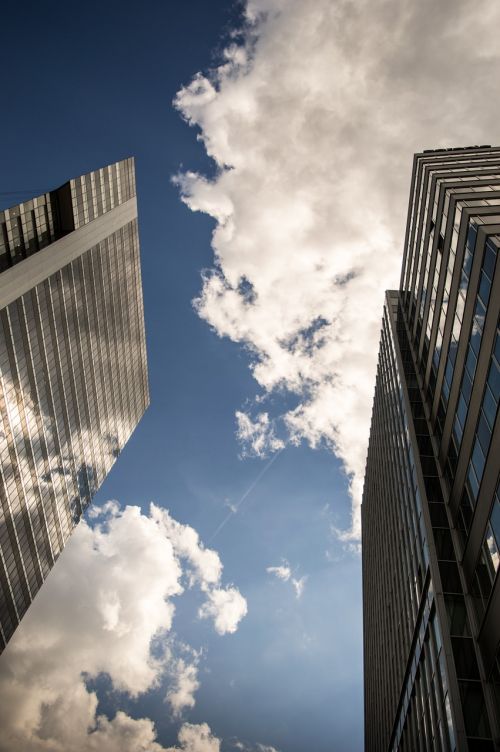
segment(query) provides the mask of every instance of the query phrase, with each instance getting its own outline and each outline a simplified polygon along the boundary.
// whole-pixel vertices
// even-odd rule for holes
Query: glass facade
[[[71,180],[55,190],[0,212],[0,272],[20,262],[60,238],[136,196],[134,163],[132,158],[124,160]]]
[[[117,229],[112,223],[113,208],[134,198],[133,160],[128,160],[67,184],[72,187],[82,180],[94,187],[94,193],[79,193],[75,187],[73,209],[75,219],[72,239],[79,240],[78,224],[91,223],[94,217],[110,213],[110,234],[90,248],[82,244],[81,251],[68,263],[6,305],[0,304],[0,496],[0,647],[5,645],[58,557],[72,531],[140,419],[149,402],[137,217]],[[23,258],[27,275],[32,259]],[[109,181],[98,182],[104,173]],[[95,186],[100,186],[100,201]]]
[[[500,394],[500,274],[496,264],[500,242],[500,149],[473,147],[467,149],[426,152],[415,156],[400,290],[386,294],[362,508],[365,693],[365,750],[500,750],[500,727],[498,651],[500,642],[500,587],[498,583],[500,532],[500,434],[497,417]]]

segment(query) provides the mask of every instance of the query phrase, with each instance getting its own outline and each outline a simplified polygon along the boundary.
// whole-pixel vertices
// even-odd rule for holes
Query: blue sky
[[[16,203],[7,193],[26,190],[26,198],[128,155],[135,155],[151,394],[151,405],[95,500],[97,508],[115,498],[89,526],[82,522],[0,661],[0,721],[8,729],[0,748],[30,750],[73,750],[219,752],[348,752],[363,748],[360,505],[384,289],[398,285],[412,155],[425,148],[495,142],[499,108],[493,68],[498,68],[498,5],[487,2],[480,16],[465,0],[358,2],[272,0],[121,3],[26,3],[8,8],[2,50],[4,115],[0,122],[2,205]],[[471,23],[482,47],[467,43]],[[470,91],[483,106],[470,109]],[[149,645],[156,629],[165,631]]]
[[[2,52],[5,79],[4,102],[8,104],[1,124],[2,192],[47,190],[69,178],[133,154],[136,161],[143,281],[152,404],[96,499],[96,504],[111,498],[147,509],[151,500],[169,509],[175,519],[194,527],[207,542],[229,511],[227,503],[237,504],[266,465],[267,458],[240,458],[241,448],[236,437],[235,410],[241,409],[256,388],[248,367],[249,354],[236,344],[217,336],[194,312],[191,301],[201,290],[200,270],[213,264],[210,242],[214,221],[183,206],[170,178],[184,167],[212,174],[215,166],[172,104],[175,93],[197,73],[217,63],[229,29],[240,21],[240,11],[229,2],[148,3],[139,10],[132,3],[24,4],[9,11],[9,34]],[[330,532],[330,523],[347,526],[349,511],[345,478],[330,451],[289,446],[279,456],[246,499],[241,508],[210,544],[220,553],[226,579],[236,585],[248,601],[248,613],[235,634],[220,637],[196,618],[195,598],[177,606],[175,631],[180,639],[203,651],[195,707],[182,717],[192,723],[206,722],[231,750],[230,740],[273,745],[277,750],[330,750],[334,741],[343,750],[362,748],[360,561],[357,555],[346,554]],[[164,689],[147,692],[136,701],[110,690],[109,680],[96,680],[103,709],[111,716],[121,707],[134,717],[150,717],[156,724],[159,743],[174,744],[182,720],[173,717],[163,701]],[[265,571],[285,559],[296,569],[295,577],[308,577],[300,600],[291,585]],[[10,196],[2,196],[4,207],[14,203]],[[275,403],[286,403],[286,396],[276,395]]]

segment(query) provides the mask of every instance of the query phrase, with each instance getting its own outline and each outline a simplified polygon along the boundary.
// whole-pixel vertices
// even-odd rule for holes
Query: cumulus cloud
[[[199,584],[218,633],[234,632],[246,611],[246,601],[233,585],[225,590],[221,585],[222,564],[216,552],[205,549],[194,530],[173,520],[167,511],[151,504],[150,515],[142,514],[138,507],[129,506],[122,510],[116,502],[92,510],[94,526],[81,522],[52,572],[2,656],[0,679],[0,751],[21,749],[25,752],[84,752],[103,749],[120,752],[159,752],[164,749],[156,740],[155,724],[148,718],[135,719],[120,710],[111,720],[97,713],[98,698],[85,681],[106,673],[115,689],[134,697],[156,687],[169,675],[171,682],[166,698],[177,716],[184,708],[194,706],[194,694],[198,688],[197,667],[198,655],[185,646],[177,645],[171,631],[175,610],[174,600],[188,587]],[[220,748],[207,726],[193,727],[185,724],[179,736],[182,751],[211,752]],[[232,607],[220,601],[220,593],[230,593]],[[177,656],[181,650],[190,656],[182,659]]]
[[[282,564],[278,566],[271,566],[266,568],[267,572],[286,582],[290,581],[294,589],[297,600],[302,596],[307,579],[307,574],[298,579],[293,577],[293,573],[289,563],[284,559]]]
[[[202,618],[213,618],[216,631],[221,635],[229,633],[233,633],[237,630],[239,622],[247,614],[247,604],[245,599],[235,587],[228,587],[226,588],[215,588],[208,592],[208,600],[199,608],[199,616]]]
[[[206,723],[198,724],[194,724],[184,723],[180,730],[178,736],[180,747],[170,748],[165,752],[220,752],[220,739],[212,735],[210,727]]]
[[[276,450],[276,440],[329,446],[343,462],[353,499],[350,539],[360,534],[360,507],[384,289],[398,285],[408,195],[412,153],[423,148],[495,142],[500,105],[498,95],[500,6],[493,2],[482,3],[480,13],[468,0],[355,0],[314,0],[247,0],[240,44],[231,43],[219,67],[207,76],[200,74],[178,93],[174,103],[189,124],[196,126],[207,151],[218,167],[213,180],[189,171],[176,177],[184,201],[191,209],[209,214],[217,221],[213,237],[214,267],[204,273],[202,291],[195,304],[198,312],[218,334],[243,344],[251,354],[251,369],[259,387],[257,416],[237,414],[239,436],[258,454]],[[278,390],[294,399],[292,407],[274,416],[262,409],[262,397]],[[471,91],[482,106],[471,107]],[[481,44],[470,44],[470,29]],[[284,438],[274,433],[279,421]]]
[[[187,708],[194,707],[195,703],[194,693],[201,687],[198,680],[197,665],[194,663],[188,663],[182,658],[175,663],[174,679],[173,684],[167,693],[166,698],[172,709],[175,716],[179,716]]]
[[[201,544],[198,533],[190,526],[179,523],[171,517],[168,511],[152,504],[151,515],[153,519],[171,542],[178,555],[184,559],[186,564],[189,569],[190,581],[199,583],[204,589],[217,584],[220,580],[222,569],[222,564],[216,551],[206,548]]]

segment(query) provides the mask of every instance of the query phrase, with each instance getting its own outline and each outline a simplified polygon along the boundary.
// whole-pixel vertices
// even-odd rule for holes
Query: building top
[[[456,152],[461,152],[466,151],[487,149],[492,148],[490,144],[485,144],[483,145],[473,145],[465,147],[452,147],[431,149],[427,149],[423,150],[423,154],[433,153]]]
[[[70,180],[53,190],[0,212],[0,272],[11,267],[76,229],[103,215],[136,195],[134,164],[133,158],[129,158]]]

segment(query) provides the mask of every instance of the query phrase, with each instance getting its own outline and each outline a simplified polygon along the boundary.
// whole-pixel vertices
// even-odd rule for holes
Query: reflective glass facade
[[[58,557],[72,531],[140,419],[149,402],[133,160],[128,160],[72,181],[64,186],[74,220],[72,230],[56,233],[57,222],[47,232],[53,243],[42,246],[40,234],[32,254],[29,233],[16,235],[18,254],[13,258],[13,245],[8,246],[9,263],[0,276],[0,521],[0,647],[7,642]],[[33,274],[35,255],[43,262],[53,259],[56,253],[68,261],[31,287],[27,282]],[[79,228],[85,225],[93,232],[92,221],[101,216],[99,241],[92,245]],[[6,222],[12,224],[12,217],[26,215],[35,200],[5,212]],[[55,191],[44,205],[51,205],[53,217],[61,210]],[[7,285],[11,278],[21,281],[17,297]],[[117,215],[120,205],[128,221]]]
[[[500,398],[500,273],[497,258],[500,245],[500,150],[487,147],[427,152],[415,156],[400,290],[386,295],[362,508],[365,693],[365,750],[500,750],[500,587],[498,578],[500,535],[500,432],[497,409]]]

